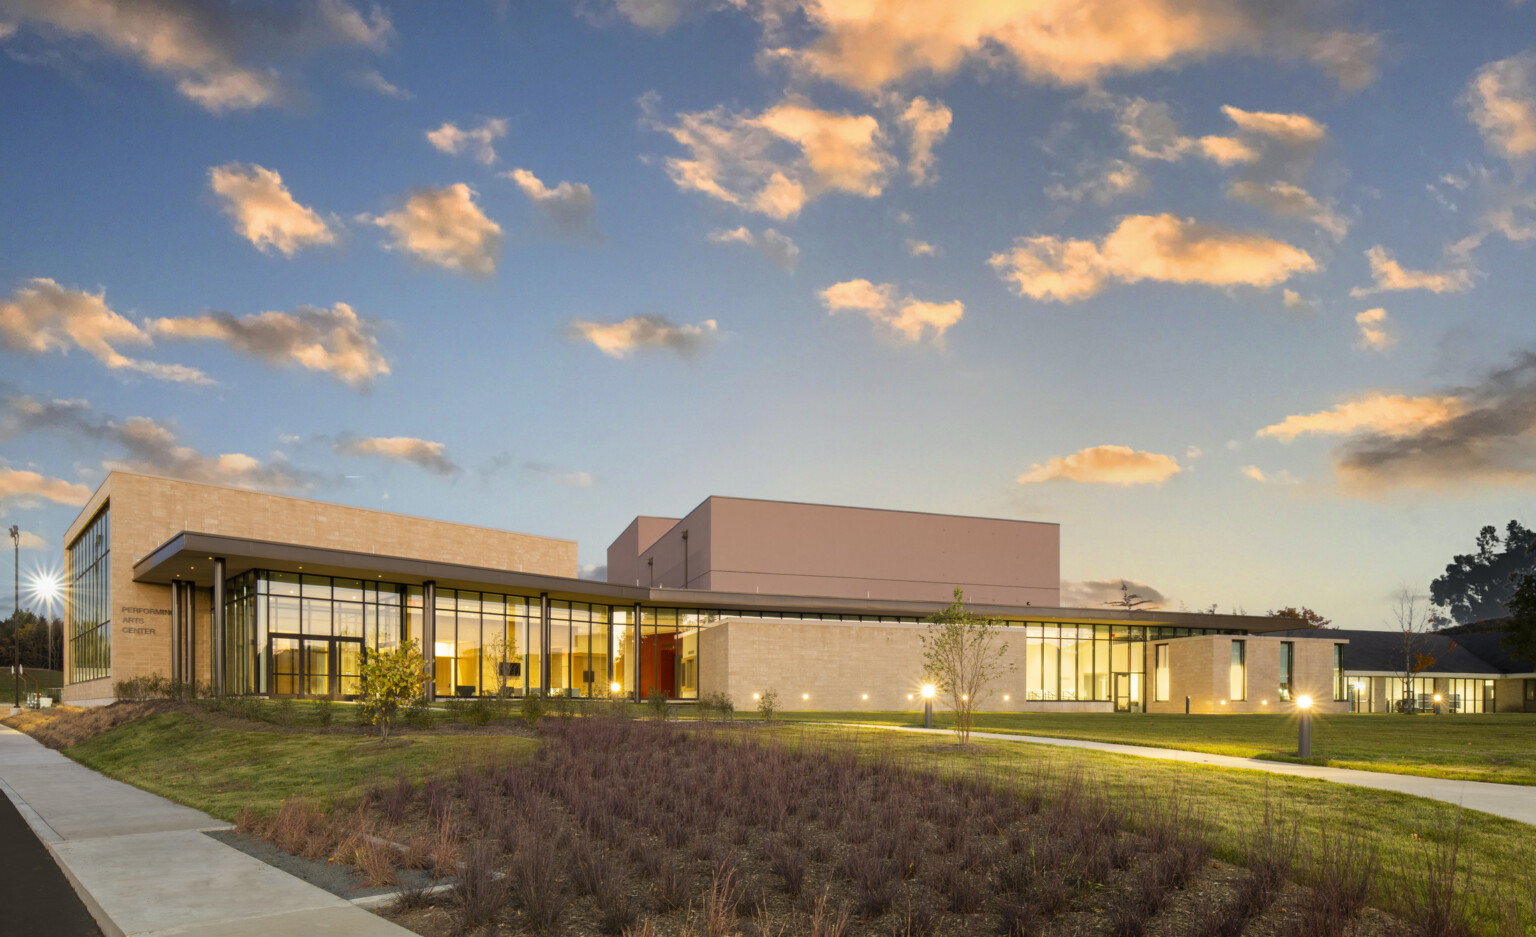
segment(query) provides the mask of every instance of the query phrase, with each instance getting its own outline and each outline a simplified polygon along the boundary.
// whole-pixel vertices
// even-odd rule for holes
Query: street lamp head
[[[936,688],[934,684],[928,683],[930,684],[923,684],[921,690],[922,697],[926,699],[933,699],[936,695]]]
[[[1442,695],[1437,693],[1433,695],[1433,701],[1436,703],[1440,703],[1442,700]]]
[[[1308,710],[1312,707],[1313,701],[1309,695],[1303,695],[1298,698],[1297,703],[1298,707],[1304,710]]]

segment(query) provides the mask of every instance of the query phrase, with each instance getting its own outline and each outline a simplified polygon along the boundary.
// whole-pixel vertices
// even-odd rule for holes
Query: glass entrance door
[[[271,691],[274,696],[289,696],[337,698],[355,697],[359,692],[362,644],[360,639],[273,635],[270,640],[270,658],[273,662]]]
[[[1116,712],[1131,712],[1133,703],[1132,692],[1132,683],[1131,674],[1114,674],[1114,708]]]

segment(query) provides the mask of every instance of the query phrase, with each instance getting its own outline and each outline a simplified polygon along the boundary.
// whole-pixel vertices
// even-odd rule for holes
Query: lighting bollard
[[[1312,716],[1311,712],[1312,700],[1309,695],[1303,695],[1298,698],[1297,703],[1300,713],[1298,748],[1298,756],[1302,758],[1310,758],[1312,747]]]
[[[924,684],[922,687],[922,695],[924,700],[925,714],[925,720],[924,725],[925,729],[933,729],[933,700],[936,694],[936,687],[932,684]]]

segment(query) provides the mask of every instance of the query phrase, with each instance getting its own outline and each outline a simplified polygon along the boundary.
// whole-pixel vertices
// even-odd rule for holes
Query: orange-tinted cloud
[[[795,217],[809,201],[827,192],[841,192],[864,197],[880,196],[895,164],[876,117],[820,110],[794,94],[758,115],[737,113],[720,106],[707,111],[679,114],[671,125],[655,116],[656,97],[648,95],[640,101],[650,127],[666,133],[689,151],[688,157],[670,157],[665,162],[669,175],[680,189],[699,192],[737,207],[784,219]]]
[[[572,340],[589,342],[610,358],[626,358],[637,350],[656,349],[670,350],[684,357],[690,357],[704,350],[718,338],[718,326],[715,320],[706,320],[699,325],[674,323],[662,316],[646,315],[610,323],[577,320],[570,325],[566,333]]]
[[[1022,485],[1052,481],[1066,481],[1126,486],[1146,484],[1160,484],[1180,472],[1181,468],[1174,458],[1164,454],[1137,450],[1117,445],[1104,445],[1085,449],[1064,457],[1055,457],[1042,464],[1036,463],[1016,480]]]
[[[240,317],[222,312],[210,312],[197,317],[155,319],[147,325],[156,336],[188,340],[198,339],[220,341],[234,350],[277,366],[296,366],[325,373],[355,388],[366,389],[376,377],[390,373],[390,368],[379,347],[372,324],[358,316],[347,303],[337,303],[331,308],[303,306],[291,313],[274,311]]]
[[[103,294],[67,288],[48,278],[34,278],[15,291],[9,300],[0,301],[0,345],[11,350],[34,355],[80,348],[109,369],[138,373],[159,379],[195,384],[213,384],[212,379],[196,368],[141,360],[126,356],[117,350],[118,345],[149,346],[152,342],[151,336],[137,325],[113,310],[106,303]]]
[[[336,234],[318,213],[294,200],[278,172],[260,166],[231,163],[209,169],[210,188],[223,199],[223,210],[232,219],[235,231],[260,249],[274,248],[288,257],[307,245],[335,243]]]
[[[1465,412],[1466,405],[1460,397],[1452,395],[1412,396],[1385,394],[1371,394],[1347,401],[1329,410],[1288,416],[1283,421],[1261,429],[1257,435],[1288,441],[1302,435],[1336,435],[1365,432],[1380,436],[1409,437],[1450,421]]]
[[[1467,270],[1454,268],[1441,271],[1412,270],[1403,268],[1386,248],[1376,245],[1366,250],[1374,284],[1369,287],[1356,287],[1351,290],[1351,295],[1357,298],[1381,292],[1421,289],[1436,293],[1457,292],[1468,289],[1472,284],[1472,276]]]
[[[448,457],[443,443],[411,437],[380,437],[360,438],[348,436],[338,440],[333,447],[338,454],[375,457],[388,460],[407,462],[441,475],[451,475],[459,471],[459,467]]]
[[[41,475],[37,472],[0,467],[0,505],[13,501],[30,502],[45,500],[68,505],[81,505],[89,498],[91,491],[87,486]]]
[[[1484,66],[1475,74],[1462,98],[1472,121],[1478,128],[1490,150],[1505,159],[1524,160],[1536,154],[1536,51],[1492,62]]]
[[[951,0],[802,0],[799,5],[817,35],[804,47],[781,46],[770,53],[802,71],[863,91],[875,91],[916,75],[950,76],[970,62],[1007,63],[1029,80],[1068,85],[1091,84],[1109,76],[1173,67],[1228,53],[1274,53],[1313,59],[1351,88],[1371,81],[1374,43],[1367,35],[1297,26],[1297,17],[1269,16],[1238,0],[1022,0],[964,3]],[[782,15],[778,3],[771,11],[775,19]]]
[[[1396,338],[1388,329],[1389,317],[1384,308],[1379,307],[1360,312],[1354,317],[1359,330],[1359,343],[1361,347],[1377,351],[1385,351],[1396,344]]]
[[[945,332],[963,317],[964,305],[959,301],[938,303],[919,300],[911,296],[899,297],[893,284],[874,284],[864,278],[836,283],[819,293],[830,315],[842,311],[858,311],[902,341],[915,344],[925,340],[942,345]]]
[[[407,253],[422,261],[459,272],[488,275],[494,272],[501,242],[501,227],[484,214],[476,203],[474,190],[464,183],[456,183],[440,189],[427,188],[414,191],[399,210],[368,220],[392,233],[392,249]]]
[[[1298,273],[1315,271],[1317,264],[1306,251],[1276,239],[1164,214],[1127,217],[1100,243],[1043,236],[1016,240],[1012,249],[993,255],[988,262],[1019,295],[1039,300],[1076,301],[1096,294],[1112,282],[1134,283],[1142,280],[1214,286],[1272,286]]]

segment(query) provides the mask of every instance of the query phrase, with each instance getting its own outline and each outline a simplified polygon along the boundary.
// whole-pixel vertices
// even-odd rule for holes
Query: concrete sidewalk
[[[1228,756],[1174,749],[1049,737],[973,731],[972,739],[1019,742],[1075,748],[1201,765],[1259,771],[1390,791],[1456,804],[1465,808],[1536,825],[1536,786],[1444,779]],[[855,727],[953,736],[953,730],[856,723]]]
[[[0,725],[0,788],[51,852],[106,936],[151,935],[186,937],[240,937],[289,933],[317,937],[356,935],[360,937],[406,937],[410,932],[203,834],[201,830],[229,828],[226,823],[94,772],[16,731]]]

